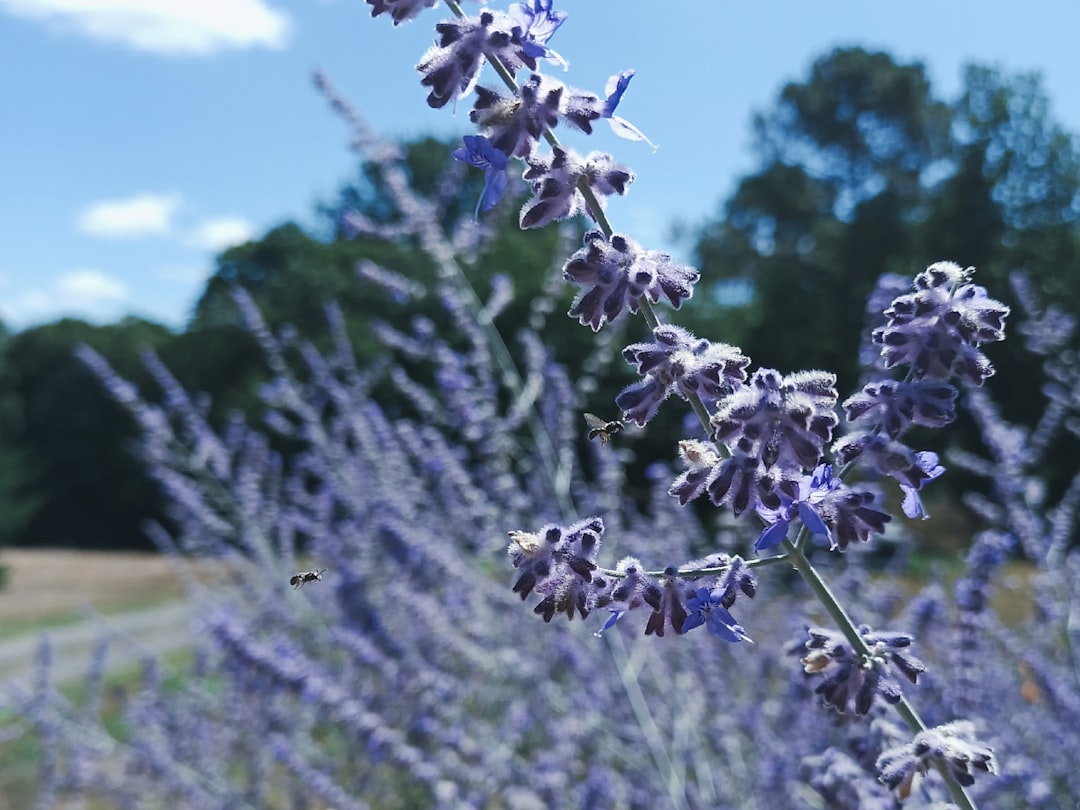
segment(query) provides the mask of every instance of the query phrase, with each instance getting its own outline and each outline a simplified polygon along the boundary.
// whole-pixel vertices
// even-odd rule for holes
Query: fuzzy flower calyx
[[[440,22],[435,26],[439,37],[415,68],[422,74],[421,84],[429,89],[427,101],[432,108],[440,108],[472,91],[486,59],[497,59],[512,75],[525,66],[535,71],[538,57],[549,56],[546,41],[558,27],[549,21],[523,21],[517,8],[513,14],[484,9],[478,16]]]
[[[831,550],[845,551],[850,544],[857,542],[868,542],[872,534],[882,534],[893,517],[876,506],[878,495],[870,490],[835,483],[815,506],[815,510],[827,527]]]
[[[600,595],[608,584],[601,578],[594,578],[593,573],[596,569],[595,557],[604,531],[603,520],[598,517],[590,517],[566,527],[550,524],[535,532],[512,531],[508,534],[511,540],[508,550],[512,563],[521,573],[512,588],[524,601],[533,590],[543,597],[534,610],[548,623],[556,613],[564,613],[571,620],[577,612],[583,619],[596,607]]]
[[[653,330],[654,341],[631,344],[623,350],[623,356],[643,376],[642,380],[627,387],[616,397],[616,403],[627,418],[643,426],[655,416],[661,403],[674,391],[685,400],[695,394],[705,403],[714,402],[738,389],[747,380],[746,369],[750,361],[737,347],[696,338],[687,330],[673,325],[662,325]]]
[[[994,372],[991,362],[978,348],[984,343],[1004,340],[1004,322],[1010,310],[1006,305],[988,297],[985,288],[969,283],[973,268],[963,269],[951,262],[937,262],[915,277],[914,292],[897,297],[885,312],[886,324],[874,330],[872,340],[879,346],[886,367],[909,366],[915,379],[947,380],[954,376],[972,385],[979,386]]]
[[[876,763],[880,779],[903,800],[911,794],[915,778],[936,765],[944,765],[960,785],[967,787],[973,784],[975,772],[997,774],[997,763],[993,749],[976,739],[974,725],[968,721],[955,721],[917,733],[911,742],[883,752]]]
[[[528,167],[522,176],[531,184],[532,196],[523,206],[520,216],[520,228],[525,229],[536,228],[586,212],[595,219],[596,213],[589,210],[579,186],[581,181],[585,182],[602,207],[608,196],[615,194],[624,195],[635,177],[629,169],[615,162],[608,153],[593,152],[583,159],[572,150],[554,146],[552,151],[545,155],[532,154],[526,160]]]
[[[838,420],[834,408],[838,397],[835,387],[835,374],[819,371],[804,371],[784,376],[772,369],[758,369],[747,384],[722,401],[712,419],[713,437],[728,446],[732,451],[754,456],[767,468],[778,466],[785,470],[813,469],[819,462],[824,444],[830,440]]]
[[[573,254],[563,268],[563,278],[585,288],[575,300],[568,314],[597,332],[606,321],[612,321],[625,310],[636,313],[640,308],[641,297],[646,297],[655,304],[664,296],[677,310],[690,297],[700,274],[692,268],[675,263],[670,256],[659,251],[645,249],[629,237],[615,233],[609,240],[600,230],[592,230],[584,236],[584,246]]]
[[[956,389],[951,384],[930,380],[923,380],[907,382],[888,380],[875,380],[864,385],[861,391],[845,400],[843,405],[849,422],[878,425],[889,438],[897,438],[913,424],[931,428],[941,428],[955,420]]]
[[[912,636],[901,633],[876,633],[864,625],[859,628],[859,635],[870,651],[869,655],[857,653],[840,632],[819,628],[808,628],[809,640],[804,644],[808,654],[800,660],[807,674],[821,674],[824,679],[814,692],[822,696],[824,704],[844,713],[850,703],[856,714],[865,715],[869,710],[876,695],[892,705],[899,702],[902,696],[900,685],[894,676],[894,671],[900,673],[913,684],[926,668],[920,660],[903,651],[911,644]]]
[[[365,0],[371,8],[371,16],[376,17],[382,14],[389,14],[393,21],[394,26],[414,18],[421,13],[424,9],[434,7],[439,0]]]

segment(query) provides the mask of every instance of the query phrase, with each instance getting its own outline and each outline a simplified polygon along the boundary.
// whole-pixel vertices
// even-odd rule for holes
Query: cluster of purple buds
[[[667,628],[681,634],[700,626],[728,641],[751,640],[729,611],[739,592],[752,599],[757,589],[757,577],[741,558],[719,554],[689,563],[687,569],[697,572],[693,581],[681,576],[678,568],[670,567],[660,575],[649,574],[635,557],[621,559],[613,571],[598,569],[595,559],[605,527],[600,517],[591,517],[567,527],[550,524],[535,532],[511,531],[508,553],[514,566],[520,573],[512,589],[524,599],[534,592],[543,596],[533,611],[549,621],[560,612],[572,620],[576,615],[585,618],[594,610],[605,607],[611,614],[597,635],[611,628],[629,611],[644,607],[649,613],[645,629],[645,635],[664,636]],[[711,588],[702,586],[700,571],[716,569]]]
[[[570,620],[576,613],[585,619],[609,590],[604,578],[592,576],[597,568],[595,560],[604,530],[603,520],[592,516],[567,527],[548,525],[533,533],[517,531],[508,533],[511,540],[508,553],[514,566],[522,572],[512,588],[524,600],[534,591],[544,597],[534,610],[548,622],[558,613],[565,613]]]
[[[508,13],[484,9],[478,16],[440,22],[435,26],[439,38],[416,67],[422,75],[421,84],[429,89],[428,104],[434,108],[440,108],[472,91],[482,68],[488,59],[495,60],[512,74],[525,67],[535,71],[538,58],[557,58],[545,44],[566,18],[566,12],[552,12],[550,0],[545,3],[538,1],[531,7],[524,3],[516,4]],[[379,12],[373,8],[373,16]]]
[[[924,774],[933,766],[944,766],[961,786],[970,786],[974,781],[974,771],[997,774],[997,763],[992,749],[976,740],[974,725],[967,721],[955,721],[918,733],[911,742],[883,752],[876,762],[881,780],[903,800],[911,794],[916,775]]]
[[[914,292],[897,297],[885,312],[887,323],[873,332],[873,342],[881,346],[886,367],[908,366],[915,380],[948,380],[954,377],[975,386],[979,386],[994,372],[989,360],[979,349],[982,344],[1004,340],[1004,322],[1010,308],[988,297],[985,288],[969,283],[973,268],[963,269],[953,262],[937,262],[915,277]]]
[[[714,403],[741,387],[747,378],[746,369],[751,362],[737,347],[697,338],[687,330],[674,325],[662,325],[653,329],[653,341],[632,344],[623,350],[623,356],[644,378],[626,388],[615,399],[625,418],[643,427],[656,415],[662,403],[673,391],[686,400],[696,395],[704,403]]]
[[[528,166],[522,177],[531,184],[532,195],[522,209],[518,223],[522,229],[536,228],[583,213],[597,219],[580,190],[581,182],[586,184],[601,207],[609,195],[623,195],[634,178],[632,171],[618,163],[607,153],[593,152],[583,159],[572,151],[556,146],[547,154],[534,153],[525,159]]]
[[[805,673],[822,675],[824,679],[814,692],[822,696],[824,704],[844,713],[850,703],[856,714],[864,715],[869,712],[875,695],[880,695],[887,703],[894,704],[899,702],[902,696],[900,685],[892,673],[896,670],[914,684],[926,668],[922,662],[904,651],[911,645],[912,637],[903,633],[876,633],[864,625],[859,628],[860,637],[870,651],[868,656],[855,651],[845,637],[839,632],[818,628],[808,628],[809,640],[805,642],[806,656],[801,659]]]
[[[964,269],[952,262],[937,262],[915,277],[913,291],[898,295],[884,312],[884,323],[873,330],[872,341],[878,347],[885,369],[906,368],[906,376],[902,381],[874,379],[843,403],[848,421],[857,428],[836,442],[832,449],[838,463],[859,462],[879,474],[896,478],[904,492],[903,511],[909,517],[927,516],[918,493],[925,484],[945,472],[935,453],[915,450],[898,439],[912,425],[941,428],[954,420],[956,392],[952,380],[978,387],[994,372],[991,363],[979,347],[984,343],[1003,340],[1008,307],[989,297],[985,289],[970,282],[972,268]]]
[[[676,309],[692,296],[693,286],[700,277],[694,268],[676,263],[669,255],[659,251],[645,249],[630,237],[618,233],[608,237],[599,230],[592,230],[584,236],[584,246],[573,254],[562,269],[565,280],[586,288],[576,298],[568,315],[597,332],[606,321],[612,321],[624,311],[639,312],[643,297],[656,304],[663,296]]]
[[[834,374],[812,371],[783,375],[773,369],[759,369],[748,382],[720,401],[711,419],[712,439],[728,448],[729,454],[725,458],[702,442],[685,441],[680,444],[680,453],[688,469],[674,480],[670,493],[684,503],[706,492],[715,505],[730,504],[736,516],[747,510],[778,510],[798,497],[798,482],[804,470],[815,468],[837,422],[834,408],[837,398]]]

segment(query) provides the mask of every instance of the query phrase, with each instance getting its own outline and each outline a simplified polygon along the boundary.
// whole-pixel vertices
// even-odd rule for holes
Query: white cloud
[[[5,322],[17,328],[66,316],[79,317],[94,321],[108,321],[119,317],[130,296],[129,288],[119,280],[94,269],[78,269],[59,276],[45,287],[4,296],[0,312]]]
[[[122,200],[96,202],[85,209],[77,216],[76,225],[81,232],[89,235],[106,238],[119,238],[168,235],[172,227],[172,217],[182,201],[178,195],[144,194]]]
[[[96,270],[77,270],[59,277],[54,283],[53,287],[58,295],[65,300],[91,303],[122,301],[127,298],[128,289],[123,283]]]
[[[138,50],[167,55],[204,55],[224,50],[260,47],[279,49],[286,45],[290,28],[290,17],[258,0],[0,0],[0,9],[13,15],[40,21],[58,28],[109,43],[117,43]]]
[[[240,217],[222,217],[201,222],[188,237],[187,242],[190,246],[216,252],[220,251],[232,246],[250,241],[254,234],[254,228],[248,221]]]
[[[200,286],[205,283],[213,268],[206,263],[198,264],[173,264],[164,266],[158,273],[158,277],[164,280],[190,286]]]

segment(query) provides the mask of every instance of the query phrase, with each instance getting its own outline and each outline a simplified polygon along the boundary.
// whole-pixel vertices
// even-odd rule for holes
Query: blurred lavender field
[[[392,229],[357,219],[350,226],[370,237],[415,241],[438,269],[438,287],[424,291],[390,267],[363,266],[355,281],[403,301],[424,293],[441,303],[440,323],[418,317],[407,331],[380,324],[377,333],[399,363],[358,368],[340,310],[327,306],[333,347],[321,350],[287,324],[267,323],[244,290],[235,290],[236,307],[264,351],[275,380],[264,389],[265,421],[212,430],[205,400],[184,390],[154,354],[144,358],[161,396],[136,391],[89,348],[81,356],[142,427],[140,456],[168,496],[176,531],[150,526],[154,539],[182,572],[191,560],[220,560],[231,581],[210,585],[188,578],[200,641],[191,669],[166,684],[160,663],[147,660],[139,686],[124,697],[120,723],[101,714],[108,648],[101,645],[80,703],[69,702],[51,684],[48,646],[40,648],[36,688],[5,694],[6,734],[29,734],[41,744],[38,807],[325,808],[895,808],[902,798],[879,779],[879,756],[911,738],[899,717],[880,699],[856,713],[822,706],[822,679],[808,669],[807,629],[830,623],[788,564],[759,566],[756,587],[732,608],[754,644],[731,644],[674,623],[644,635],[634,614],[597,636],[609,610],[568,622],[519,598],[507,556],[507,533],[602,515],[605,570],[630,568],[624,557],[677,563],[714,553],[751,555],[762,521],[706,523],[667,492],[678,473],[673,454],[648,466],[650,498],[632,498],[621,441],[582,443],[588,381],[572,379],[539,337],[555,296],[534,300],[529,325],[499,319],[514,292],[512,277],[480,291],[469,280],[470,260],[491,234],[471,216],[447,214],[462,166],[453,164],[431,197],[411,189],[399,150],[380,141],[322,76],[318,85],[350,128],[354,147],[379,169],[393,195]],[[981,807],[1052,808],[1073,806],[1080,794],[1073,753],[1080,745],[1076,610],[1080,609],[1074,536],[1080,474],[1062,491],[1049,492],[1040,474],[1043,454],[1080,423],[1080,362],[1068,348],[1076,318],[1043,301],[1019,274],[1013,281],[1026,311],[1012,314],[1010,340],[1021,341],[1046,376],[1044,417],[1034,430],[1007,424],[983,389],[968,386],[958,402],[978,423],[986,451],[943,459],[990,483],[965,501],[989,528],[964,541],[965,558],[949,576],[909,577],[906,521],[895,520],[872,542],[895,550],[888,563],[872,560],[860,542],[840,554],[809,542],[808,553],[850,615],[915,637],[914,653],[928,668],[903,689],[930,727],[970,720],[973,735],[994,749],[998,774],[980,774],[968,791]],[[906,807],[939,807],[951,795],[932,767],[901,802]],[[372,390],[389,379],[408,408],[389,408]],[[610,364],[619,349],[598,341],[595,366]],[[1001,575],[1011,559],[1024,560],[1023,577]],[[867,335],[889,296],[867,312]],[[289,579],[326,570],[299,589]]]

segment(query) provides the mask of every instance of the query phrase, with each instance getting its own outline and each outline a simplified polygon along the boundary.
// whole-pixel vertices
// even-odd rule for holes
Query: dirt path
[[[158,555],[50,550],[5,550],[0,553],[0,563],[8,568],[8,585],[0,591],[0,685],[12,680],[28,685],[38,644],[44,632],[52,645],[53,683],[61,683],[79,679],[86,673],[95,643],[104,636],[110,637],[108,668],[114,669],[131,664],[148,655],[158,655],[186,647],[192,643],[191,607],[183,599],[183,587],[168,561]]]
[[[192,607],[185,601],[173,601],[165,604],[104,617],[89,616],[80,621],[47,630],[24,633],[0,642],[0,686],[13,683],[28,687],[32,681],[34,663],[42,637],[48,638],[52,655],[51,678],[54,684],[76,681],[86,675],[95,644],[104,637],[109,639],[107,667],[112,670],[133,664],[148,656],[157,656],[190,646],[193,640],[191,628]]]

